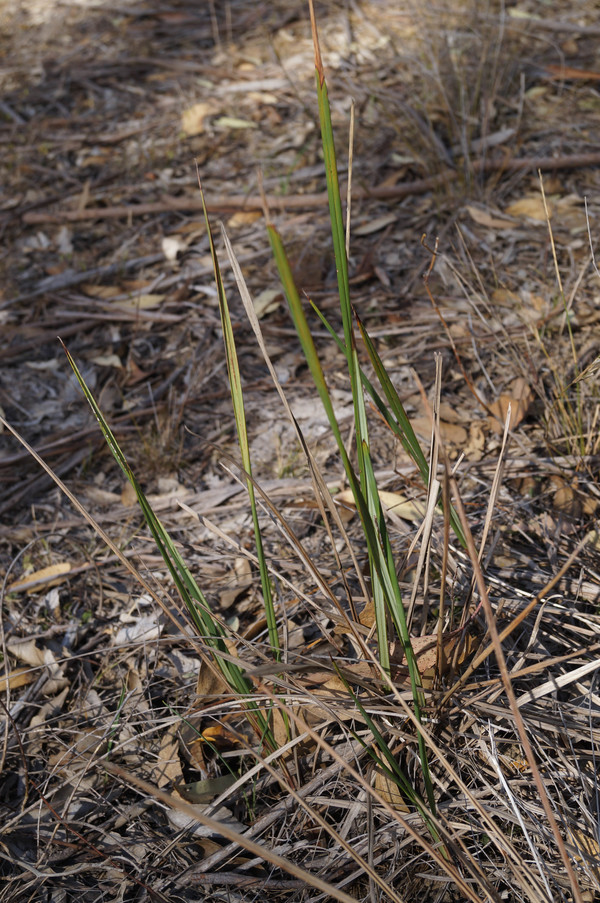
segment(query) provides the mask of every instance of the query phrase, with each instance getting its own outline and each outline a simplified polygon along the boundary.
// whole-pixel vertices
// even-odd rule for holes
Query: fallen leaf
[[[511,204],[505,209],[505,213],[513,217],[533,219],[537,222],[546,222],[546,213],[543,200],[540,194],[536,194],[527,196]],[[547,199],[548,212],[551,219],[553,210],[553,204]]]
[[[213,103],[197,103],[187,109],[182,113],[181,124],[182,131],[189,137],[201,134],[205,129],[205,122],[206,118],[217,111]]]
[[[162,239],[161,244],[161,248],[165,258],[169,261],[175,261],[179,253],[186,249],[186,244],[183,240],[176,236],[167,236]]]
[[[398,785],[380,766],[375,769],[375,779],[374,784],[375,788],[380,795],[390,806],[398,811],[405,813],[411,812],[407,805]],[[381,752],[375,747],[374,754],[380,761],[384,761]]]
[[[25,592],[34,589],[36,590],[43,586],[46,587],[59,585],[63,579],[71,570],[71,564],[67,562],[58,562],[54,564],[38,570],[14,582],[7,587],[7,592]]]
[[[501,218],[500,215],[494,216],[489,210],[476,207],[472,205],[467,205],[466,210],[475,222],[488,228],[501,230],[512,227],[512,222],[507,218]]]
[[[392,513],[401,518],[412,522],[422,520],[425,514],[426,508],[425,503],[414,499],[408,499],[400,493],[396,493],[383,490],[379,490],[379,495],[382,505]]]
[[[414,500],[407,499],[404,495],[383,490],[379,490],[379,495],[381,502],[385,509],[405,520],[412,521],[420,521],[424,517],[425,511],[425,507],[424,503]],[[356,507],[351,489],[342,490],[342,491],[335,496],[335,501],[340,504],[349,507]]]
[[[389,225],[395,223],[397,218],[396,214],[390,213],[371,220],[364,224],[355,228],[353,231],[355,235],[364,236],[372,234],[383,229]]]
[[[467,444],[463,449],[466,458],[471,461],[480,461],[483,455],[485,447],[485,435],[480,421],[473,421],[469,427],[469,432]]]
[[[121,360],[116,354],[108,354],[106,355],[98,355],[91,358],[91,361],[99,366],[113,367],[117,369],[122,369],[123,367]]]
[[[239,118],[224,116],[216,120],[215,121],[215,125],[219,126],[219,127],[232,130],[253,129],[259,128],[258,127],[257,123]]]
[[[165,296],[161,294],[151,293],[147,293],[137,295],[131,299],[123,300],[116,300],[112,303],[121,310],[130,311],[152,309],[158,306],[163,301]]]
[[[5,693],[9,690],[13,690],[31,683],[36,679],[36,674],[30,669],[22,668],[18,668],[11,671],[7,674],[0,675],[0,692]]]
[[[89,284],[83,284],[81,288],[84,293],[89,296],[105,300],[109,300],[122,294],[122,289],[116,286]]]
[[[232,229],[244,226],[248,226],[261,219],[263,215],[262,211],[239,211],[233,214],[229,219],[227,223],[228,227]]]
[[[214,829],[205,826],[188,814],[180,811],[175,808],[169,808],[166,812],[167,819],[177,829],[192,833],[195,837],[220,836]],[[235,818],[230,810],[225,807],[220,807],[216,812],[210,811],[211,818],[220,822],[238,833],[242,833],[246,827]],[[208,810],[208,805],[197,805],[188,803],[186,807],[192,806],[199,814],[203,814]],[[173,794],[174,802],[180,794]]]
[[[118,630],[113,642],[114,646],[128,645],[148,642],[156,640],[160,635],[160,629],[155,616],[148,615],[141,617],[131,624]]]
[[[61,691],[69,683],[63,676],[63,670],[59,665],[52,650],[47,647],[39,648],[34,638],[15,638],[7,641],[7,650],[18,659],[35,669],[47,668],[48,678],[41,689],[42,695],[49,695]]]
[[[443,442],[453,446],[462,448],[467,442],[467,433],[463,426],[455,423],[449,423],[441,420],[439,425],[440,435]],[[411,424],[416,433],[425,438],[429,439],[431,435],[431,421],[429,417],[425,416],[417,417],[411,419]]]
[[[495,305],[503,307],[512,307],[516,305],[520,305],[521,301],[520,296],[515,292],[509,290],[503,287],[501,287],[493,290],[491,294],[491,300]]]
[[[172,725],[166,733],[162,735],[158,756],[158,760],[152,770],[150,780],[156,783],[158,787],[163,788],[171,783],[184,780],[183,774],[179,757],[179,741],[176,734],[177,730],[177,725]]]
[[[137,500],[137,496],[136,491],[132,484],[128,481],[126,481],[123,486],[120,497],[121,504],[126,507],[130,507],[136,504]]]
[[[527,381],[522,377],[518,377],[510,385],[507,392],[501,394],[500,398],[489,406],[492,416],[488,418],[489,427],[496,432],[503,432],[509,405],[511,406],[511,414],[510,427],[515,428],[526,416],[533,401],[534,395]]]
[[[455,655],[457,648],[460,642],[459,652],[456,663],[459,667],[476,650],[480,642],[479,636],[454,630],[452,633],[442,635],[440,645],[437,634],[415,637],[411,637],[411,644],[415,657],[418,670],[425,688],[430,688],[437,672],[441,677],[446,674]],[[402,666],[408,680],[408,671],[404,663],[404,651],[400,641],[392,644],[390,651],[390,662],[397,667]],[[392,673],[395,682],[402,678],[402,672]]]
[[[596,837],[593,837],[577,828],[570,828],[573,844],[578,852],[572,857],[577,861],[582,862],[586,861],[589,867],[591,867],[596,877],[600,879],[600,846]]]
[[[265,289],[258,294],[254,299],[254,307],[257,317],[261,319],[268,314],[276,310],[280,305],[282,298],[282,294],[280,289]]]

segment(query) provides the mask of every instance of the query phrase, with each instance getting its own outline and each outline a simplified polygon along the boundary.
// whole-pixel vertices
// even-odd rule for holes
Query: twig
[[[21,301],[30,299],[38,295],[63,290],[85,282],[90,282],[100,278],[110,277],[116,274],[123,274],[158,262],[165,259],[163,252],[128,260],[123,260],[106,266],[89,269],[79,272],[70,271],[46,277],[39,282],[36,288],[9,300],[0,305],[0,310]]]
[[[51,212],[29,211],[23,214],[22,219],[26,224],[54,223],[115,218],[126,218],[131,216],[159,214],[171,211],[202,212],[202,200],[197,196],[181,197],[167,197],[160,201],[99,208],[89,208]],[[600,165],[600,152],[586,153],[555,157],[500,158],[473,161],[471,165],[475,172],[572,169]],[[448,169],[436,175],[424,179],[392,185],[382,185],[371,188],[358,187],[352,193],[353,199],[396,199],[412,195],[422,194],[450,180],[456,180],[457,172],[453,169]],[[206,206],[209,213],[225,213],[240,210],[263,210],[263,199],[258,195],[215,196]],[[268,204],[271,209],[307,209],[328,205],[327,191],[313,194],[267,197]]]

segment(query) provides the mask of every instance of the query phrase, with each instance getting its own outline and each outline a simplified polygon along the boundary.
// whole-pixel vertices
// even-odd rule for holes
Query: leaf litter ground
[[[163,566],[62,355],[57,334],[73,353],[158,513],[259,677],[265,677],[264,636],[246,493],[231,474],[236,450],[217,303],[194,166],[198,162],[212,219],[223,219],[256,302],[271,359],[327,484],[343,493],[343,475],[286,312],[257,199],[257,167],[302,289],[334,320],[336,295],[314,91],[313,55],[305,4],[234,2],[217,5],[54,5],[31,1],[2,4],[2,267],[0,404],[6,418],[36,448],[120,547],[138,563],[163,601],[171,593]],[[500,631],[506,628],[559,571],[583,537],[590,538],[571,566],[505,642],[513,683],[579,877],[581,899],[599,899],[597,810],[599,545],[593,533],[598,506],[598,279],[591,265],[583,197],[595,241],[598,221],[598,66],[594,9],[555,4],[552,19],[536,19],[535,4],[519,3],[509,11],[465,3],[436,13],[385,3],[326,3],[318,11],[340,159],[345,161],[350,98],[356,101],[351,258],[352,296],[419,434],[427,442],[431,428],[414,373],[430,395],[438,353],[443,365],[440,433],[457,471],[472,530],[481,535],[509,402],[513,427],[483,564]],[[167,619],[22,448],[5,432],[0,435],[3,699],[1,872],[3,900],[317,899],[306,883],[240,848],[102,766],[104,761],[149,782],[361,900],[380,894],[363,860],[400,899],[463,900],[399,824],[310,735],[279,763],[306,807],[254,763],[238,708],[195,645],[182,615]],[[481,866],[480,899],[570,899],[491,656],[482,661],[438,712],[432,735],[463,782],[461,789],[438,762],[439,807]],[[331,663],[345,655],[336,613],[274,523],[267,535],[288,659],[282,680],[305,721],[374,785],[387,805],[411,820],[404,800],[354,738],[368,734]],[[232,275],[225,270],[241,359],[256,480],[283,514],[337,599],[345,596],[342,576],[317,510],[305,461],[277,400],[238,301]],[[417,559],[410,546],[423,516],[424,491],[412,465],[384,427],[374,425],[374,452],[406,600],[411,598]],[[411,771],[406,717],[366,665],[346,671]],[[434,523],[428,589],[419,580],[413,630],[427,635],[439,600],[444,526]],[[339,355],[316,324],[315,333],[341,421],[351,442],[352,400]],[[447,600],[460,611],[473,599],[468,558],[449,548]],[[365,631],[373,625],[361,584],[342,545],[338,550]],[[542,170],[564,300],[557,279],[537,168]],[[490,835],[494,826],[521,858],[510,867]],[[364,560],[353,511],[341,509],[360,563]],[[439,250],[427,296],[422,277],[432,260],[420,237]],[[533,836],[543,867],[533,862],[527,837]],[[485,647],[483,621],[473,636]],[[338,831],[333,839],[316,816]]]

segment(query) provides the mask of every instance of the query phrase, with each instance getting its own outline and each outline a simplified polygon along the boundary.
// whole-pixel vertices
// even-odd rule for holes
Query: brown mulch
[[[257,304],[271,357],[326,481],[342,489],[342,473],[284,304],[260,209],[257,172],[260,168],[273,217],[286,242],[298,285],[336,323],[338,316],[315,94],[313,53],[305,3],[234,0],[222,3],[51,4],[42,0],[0,0],[1,100],[0,413],[49,464],[119,546],[132,549],[157,593],[168,600],[169,582],[128,490],[70,371],[57,337],[67,344],[165,525],[173,532],[212,601],[233,629],[264,639],[256,582],[243,567],[253,539],[245,494],[226,468],[236,448],[218,308],[196,174],[197,165],[214,227],[222,218]],[[553,4],[552,19],[536,18],[536,3],[518,3],[516,14],[475,12],[475,3],[436,13],[391,2],[317,3],[343,182],[346,178],[350,96],[356,102],[351,261],[352,297],[425,441],[429,427],[414,373],[430,393],[438,351],[443,359],[442,434],[457,471],[475,535],[482,528],[508,401],[517,412],[485,565],[497,606],[506,618],[544,587],[596,521],[598,504],[598,276],[591,267],[584,197],[593,239],[598,235],[600,184],[597,30],[593,4]],[[219,754],[197,750],[199,651],[164,617],[31,457],[5,429],[0,435],[0,574],[2,578],[3,740],[0,780],[0,900],[95,900],[295,899],[303,896],[298,884],[269,865],[228,852],[221,839],[186,830],[186,822],[97,765],[113,746],[126,770],[167,789],[221,774]],[[343,584],[313,503],[308,473],[249,329],[223,256],[242,369],[256,478],[287,518],[337,594]],[[513,637],[517,671],[541,656],[570,655],[577,667],[597,655],[600,547],[591,543],[554,589],[534,634]],[[341,883],[352,874],[353,863],[336,860],[315,826],[267,780],[254,813],[257,838]],[[311,583],[275,528],[266,536],[276,568],[302,591],[285,590],[290,647],[303,655],[328,622],[310,613]],[[392,437],[378,424],[372,440],[381,488],[420,497],[420,480]],[[332,782],[340,807],[328,815],[336,825],[348,816],[354,793],[328,761],[311,763],[309,755],[295,764],[301,792],[318,797]],[[321,328],[314,328],[343,426],[351,439],[351,398],[340,361]],[[393,536],[403,580],[410,596],[412,523],[403,521]],[[564,743],[560,720],[549,700],[536,736]],[[568,315],[561,299],[536,170],[541,169]],[[457,551],[451,593],[457,604],[469,594],[468,567]],[[599,740],[595,728],[575,738],[586,776]],[[247,802],[240,793],[225,816],[238,830],[249,825]],[[586,676],[572,690],[573,719],[588,705]],[[473,704],[481,718],[502,717],[492,694]],[[229,718],[213,687],[214,708],[201,724]],[[429,283],[433,306],[423,281],[437,239],[438,256]],[[582,390],[582,437],[577,437],[575,387]],[[231,757],[240,754],[230,736],[213,744]],[[214,521],[235,546],[215,537],[203,518]],[[406,899],[422,896],[418,879],[410,878]],[[364,878],[349,885],[365,896]],[[482,680],[498,679],[486,663]]]

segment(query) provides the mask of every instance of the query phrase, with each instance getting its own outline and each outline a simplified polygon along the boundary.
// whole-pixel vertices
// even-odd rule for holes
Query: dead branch
[[[28,224],[71,222],[159,214],[171,211],[202,212],[202,203],[199,197],[167,197],[159,201],[146,203],[50,212],[29,211],[22,216],[23,221]],[[511,172],[523,170],[566,170],[600,165],[600,152],[588,153],[551,157],[496,158],[491,160],[478,160],[471,163],[474,172]],[[370,188],[358,187],[353,190],[353,199],[397,199],[412,195],[422,194],[452,179],[456,179],[457,171],[448,168],[440,174],[419,180],[392,185],[383,185]],[[262,199],[257,195],[214,196],[206,205],[210,213],[226,213],[238,210],[262,210]],[[325,206],[328,201],[327,192],[311,194],[267,197],[268,204],[271,209],[303,209]]]

